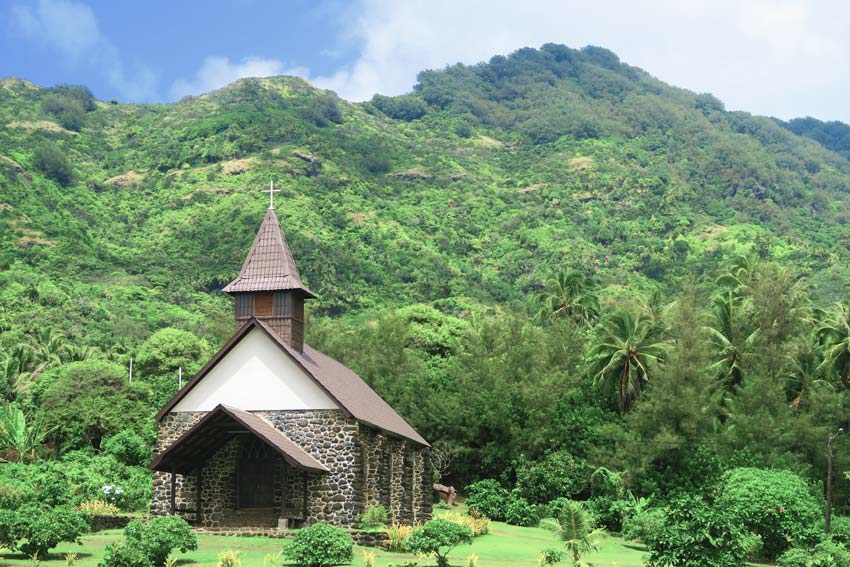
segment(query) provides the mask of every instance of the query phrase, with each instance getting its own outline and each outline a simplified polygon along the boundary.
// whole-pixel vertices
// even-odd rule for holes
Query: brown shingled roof
[[[405,438],[422,445],[430,445],[400,416],[357,374],[337,361],[307,345],[304,346],[304,352],[300,353],[288,345],[266,324],[256,319],[252,319],[234,334],[231,338],[176,396],[165,405],[157,415],[157,420],[161,420],[248,332],[255,328],[262,330],[310,377],[330,396],[345,413],[364,423],[396,436]]]
[[[270,423],[258,415],[220,404],[205,416],[150,463],[151,469],[167,472],[188,473],[226,443],[235,431],[234,426],[254,434],[282,456],[289,464],[298,468],[319,472],[328,472],[327,468]]]
[[[238,276],[222,290],[228,293],[300,289],[309,297],[316,297],[303,283],[273,208],[269,208]]]

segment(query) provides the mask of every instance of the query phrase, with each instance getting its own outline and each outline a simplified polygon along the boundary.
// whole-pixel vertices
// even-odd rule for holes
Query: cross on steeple
[[[270,201],[269,209],[274,209],[273,200],[273,194],[279,192],[281,192],[281,190],[276,190],[273,185],[273,181],[270,181],[270,188],[266,190],[262,190],[261,192],[265,192],[269,193]]]

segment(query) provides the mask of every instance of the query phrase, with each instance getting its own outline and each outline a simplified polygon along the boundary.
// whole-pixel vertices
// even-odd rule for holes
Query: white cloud
[[[70,58],[78,58],[93,49],[102,39],[94,13],[87,5],[69,0],[40,0],[34,5],[12,5],[12,16],[19,29],[27,36],[57,49]]]
[[[106,79],[109,84],[130,101],[153,100],[157,99],[155,73],[144,64],[135,63],[129,69],[116,46],[100,31],[95,14],[87,4],[70,0],[39,0],[34,4],[15,4],[11,9],[13,24],[29,39],[42,43],[60,52],[72,65],[89,64],[94,66]]]
[[[305,77],[309,76],[309,70],[303,67],[286,67],[281,60],[256,57],[247,57],[236,63],[231,63],[227,57],[209,56],[204,61],[192,80],[179,79],[174,82],[171,89],[172,96],[176,99],[184,96],[205,93],[222,87],[241,78],[250,77],[255,77],[259,78],[285,74]]]
[[[344,35],[355,37],[361,48],[355,61],[331,74],[312,79],[321,87],[333,89],[348,100],[368,100],[374,93],[399,94],[412,89],[417,71],[460,62],[471,64],[527,46],[535,47],[550,42],[579,47],[590,44],[610,48],[625,61],[643,68],[667,82],[693,90],[713,92],[727,103],[727,107],[787,118],[807,114],[850,121],[850,111],[845,102],[850,94],[850,81],[843,72],[850,54],[850,34],[846,33],[846,22],[850,20],[850,4],[841,0],[692,0],[620,1],[526,0],[519,4],[513,0],[362,0],[357,17],[346,17]]]

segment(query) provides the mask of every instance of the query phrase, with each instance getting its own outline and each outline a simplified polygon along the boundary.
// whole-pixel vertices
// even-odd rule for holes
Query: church
[[[315,296],[303,283],[271,203],[238,276],[222,290],[235,298],[235,334],[157,414],[158,440],[154,459],[149,466],[155,471],[151,515],[178,515],[200,527],[210,529],[295,527],[324,521],[340,527],[356,527],[360,515],[371,505],[384,505],[393,522],[414,523],[430,519],[432,510],[432,478],[428,443],[352,370],[304,343],[304,303]]]

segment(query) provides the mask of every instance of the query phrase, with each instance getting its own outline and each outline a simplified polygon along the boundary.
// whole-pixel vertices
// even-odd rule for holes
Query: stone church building
[[[203,528],[258,527],[292,527],[320,521],[343,527],[354,526],[366,508],[379,503],[387,508],[393,521],[411,523],[429,519],[432,511],[431,472],[428,443],[352,370],[304,343],[304,301],[316,297],[302,282],[273,207],[269,208],[238,277],[223,289],[235,298],[236,332],[212,358],[158,413],[158,445],[150,467],[155,471],[151,515],[177,514]]]

